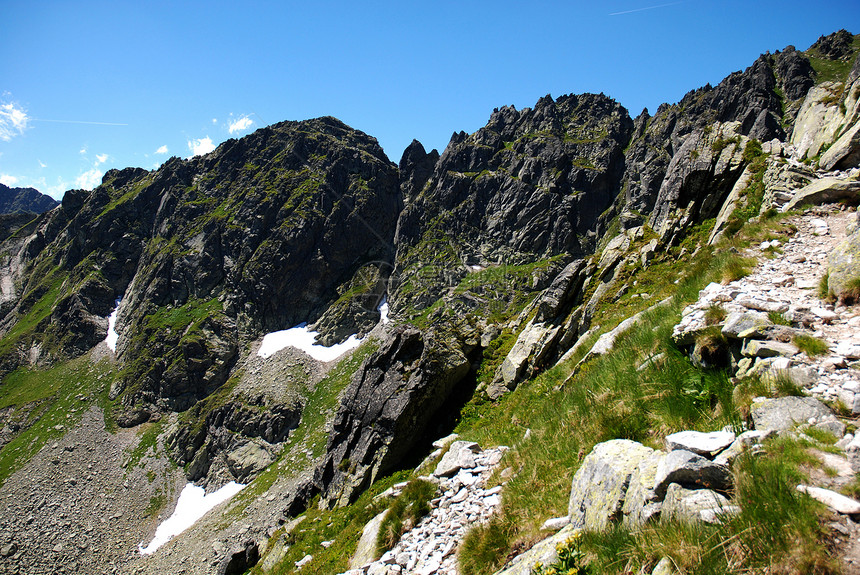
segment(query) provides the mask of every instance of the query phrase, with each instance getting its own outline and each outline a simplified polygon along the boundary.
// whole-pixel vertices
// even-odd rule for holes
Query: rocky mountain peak
[[[852,34],[844,29],[838,31],[825,36],[821,35],[811,47],[810,45],[810,50],[815,52],[822,57],[831,60],[841,60],[850,56],[854,51],[852,46],[854,38]]]
[[[12,188],[0,183],[0,214],[9,214],[17,212],[26,212],[35,214],[39,214],[50,210],[59,205],[57,201],[33,188]]]

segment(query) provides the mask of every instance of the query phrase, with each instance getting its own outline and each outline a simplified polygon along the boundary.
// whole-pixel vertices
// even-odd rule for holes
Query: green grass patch
[[[790,326],[792,325],[791,321],[782,313],[772,311],[768,313],[768,318],[774,325]]]
[[[816,74],[816,83],[828,81],[845,82],[853,64],[857,51],[860,50],[860,36],[855,35],[853,42],[853,51],[852,55],[844,60],[831,60],[823,57],[819,54],[817,49],[810,49],[805,52]]]
[[[723,268],[721,279],[722,283],[727,284],[733,281],[739,280],[751,274],[756,263],[754,259],[735,255],[729,258]]]
[[[488,523],[478,525],[469,530],[464,538],[459,550],[458,559],[459,568],[462,575],[491,575],[501,568],[506,557],[498,551],[509,546],[515,532],[515,528],[498,515],[492,518]]]
[[[722,323],[727,318],[727,311],[721,306],[717,304],[711,304],[705,311],[705,317],[704,317],[706,325],[714,325]]]
[[[127,472],[134,470],[145,456],[156,457],[158,454],[158,438],[163,430],[163,419],[157,422],[151,423],[145,423],[138,432],[137,443],[128,453],[123,465]]]
[[[829,352],[829,345],[824,341],[813,336],[800,334],[795,336],[792,340],[799,350],[807,355],[807,356],[812,357],[823,355]]]
[[[377,555],[381,555],[392,548],[399,542],[402,535],[417,524],[424,517],[430,513],[430,500],[436,495],[436,485],[429,481],[421,479],[412,479],[405,487],[402,493],[389,505],[387,513],[380,526],[376,544]]]

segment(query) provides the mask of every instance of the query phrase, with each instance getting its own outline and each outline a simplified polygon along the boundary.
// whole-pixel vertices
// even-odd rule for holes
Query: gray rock
[[[753,403],[751,413],[756,430],[774,430],[778,432],[790,431],[795,425],[809,422],[810,419],[819,419],[828,417],[832,413],[828,407],[818,400],[810,397],[795,397],[794,396],[766,399]]]
[[[570,524],[570,516],[564,516],[562,517],[552,518],[547,520],[542,524],[540,529],[543,531],[558,531]]]
[[[773,430],[764,431],[762,430],[751,430],[745,432],[738,436],[736,440],[729,447],[714,458],[714,462],[721,465],[729,465],[741,454],[745,451],[757,447],[767,438],[775,434]]]
[[[783,356],[793,356],[798,352],[798,348],[794,345],[790,343],[781,342],[766,340],[746,340],[741,351],[744,356],[765,358]]]
[[[488,396],[492,399],[496,399],[505,393],[514,389],[529,364],[536,364],[541,361],[543,353],[556,338],[560,330],[560,326],[549,324],[530,322],[519,335],[513,347],[505,358],[493,383],[487,390]]]
[[[774,325],[768,318],[767,314],[754,311],[745,311],[743,312],[733,312],[728,315],[723,325],[722,332],[724,336],[737,339],[740,333],[750,330]]]
[[[671,301],[671,298],[667,298],[654,305],[624,320],[620,323],[612,330],[601,335],[589,351],[580,362],[580,366],[593,358],[610,352],[614,347],[614,343],[619,336],[641,322],[649,311],[668,305]]]
[[[829,171],[835,169],[843,170],[860,165],[860,122],[856,122],[855,125],[842,134],[839,138],[821,157],[819,161],[819,166],[822,170]]]
[[[787,211],[797,207],[809,204],[816,205],[836,202],[843,199],[854,199],[860,189],[860,181],[830,177],[826,177],[815,181],[796,192],[794,197],[784,206],[783,211]]]
[[[458,439],[458,434],[453,433],[445,437],[435,440],[431,445],[435,448],[440,449],[444,449],[448,447],[452,443]]]
[[[664,497],[670,483],[677,483],[683,486],[697,486],[724,491],[731,486],[731,478],[729,470],[726,466],[718,464],[692,452],[681,450],[676,450],[669,453],[659,464],[655,475],[654,490],[659,498]]]
[[[675,518],[684,521],[697,521],[701,520],[700,512],[707,510],[719,510],[729,506],[729,502],[723,495],[708,489],[700,489],[694,490],[686,489],[676,483],[671,483],[668,488],[663,503],[661,518]]]
[[[381,524],[389,510],[386,510],[377,515],[366,524],[363,530],[355,552],[349,562],[349,568],[355,569],[374,561],[376,558],[376,544]]]
[[[471,468],[475,467],[475,463],[473,454],[482,451],[477,443],[465,441],[454,441],[437,465],[432,475],[439,477],[447,477],[455,475],[462,468]]]
[[[243,545],[230,551],[224,559],[220,563],[216,571],[217,575],[241,575],[256,565],[260,558],[259,549],[257,543],[252,540],[248,540]]]
[[[852,281],[857,281],[860,276],[860,231],[857,231],[839,244],[828,255],[828,290],[838,297],[855,296],[851,289]],[[855,289],[860,286],[854,286]]]
[[[857,433],[847,446],[845,450],[849,463],[855,473],[860,473],[860,433]]]
[[[274,457],[262,444],[260,440],[253,441],[253,440],[226,454],[228,466],[231,472],[240,481],[245,480],[250,476],[264,469],[274,461]]]
[[[831,414],[829,417],[825,417],[817,421],[814,426],[815,428],[832,434],[838,439],[844,436],[846,429],[846,425],[837,419],[835,415]]]
[[[314,483],[322,492],[325,506],[344,505],[354,500],[364,488],[382,474],[389,472],[408,455],[460,380],[469,372],[470,364],[459,341],[449,335],[432,331],[424,334],[412,328],[399,327],[389,334],[378,350],[364,361],[343,393],[338,411],[334,418],[323,462],[315,469]],[[348,458],[350,466],[341,465]]]
[[[656,451],[641,460],[632,474],[622,507],[623,523],[627,528],[634,528],[642,525],[659,515],[661,505],[656,494],[653,489],[657,471],[660,463],[666,455],[663,451]]]
[[[621,508],[633,473],[641,461],[653,454],[654,450],[630,440],[618,439],[598,444],[584,460],[573,478],[568,508],[572,527],[583,527],[589,530],[599,530],[607,527],[610,521],[620,519]]]
[[[686,450],[707,457],[711,458],[717,453],[727,448],[735,441],[736,437],[734,433],[727,431],[721,431],[706,433],[695,431],[683,431],[666,436],[665,440],[666,448],[669,451],[680,449]]]
[[[657,564],[651,574],[652,575],[672,575],[676,573],[673,561],[668,557],[663,557]]]

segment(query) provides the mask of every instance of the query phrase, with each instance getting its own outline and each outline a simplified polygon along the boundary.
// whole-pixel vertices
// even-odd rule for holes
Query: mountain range
[[[93,191],[69,190],[58,205],[35,190],[0,187],[0,212],[28,212],[9,224],[0,251],[0,497],[8,524],[0,535],[3,572],[292,572],[307,540],[289,534],[294,522],[363,521],[369,501],[431,454],[431,443],[453,432],[480,435],[475,417],[506,421],[516,432],[532,414],[516,406],[546,371],[564,372],[563,383],[588,371],[570,361],[601,333],[673,292],[647,288],[658,262],[694,269],[695,260],[781,210],[796,191],[836,174],[845,181],[827,199],[854,202],[860,154],[860,38],[843,30],[821,38],[805,52],[790,46],[657,110],[634,115],[605,94],[545,96],[529,108],[498,107],[476,133],[455,132],[441,154],[414,140],[395,165],[374,138],[330,117],[273,124],[193,159],[172,158],[157,169],[110,170]],[[152,555],[139,557],[136,544],[149,541],[188,481],[215,490],[233,481],[247,486],[226,506]],[[291,346],[264,357],[258,352],[265,336],[291,329],[310,330],[324,347],[360,339],[358,347],[327,363]],[[334,547],[342,556],[304,571],[343,572],[360,534],[344,527]],[[498,554],[515,553],[515,540]]]

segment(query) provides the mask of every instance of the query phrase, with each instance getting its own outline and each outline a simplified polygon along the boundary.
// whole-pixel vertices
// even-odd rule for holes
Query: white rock
[[[807,494],[814,499],[826,505],[839,513],[846,514],[856,514],[860,513],[860,502],[830,490],[822,488],[802,485],[798,485],[797,490]]]
[[[731,432],[721,431],[706,433],[694,431],[683,431],[666,436],[665,441],[667,450],[670,451],[681,449],[689,451],[709,457],[731,445],[735,439],[735,434]]]

